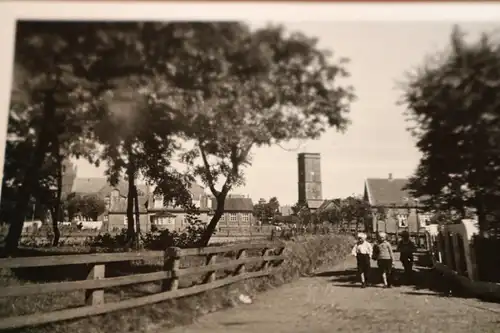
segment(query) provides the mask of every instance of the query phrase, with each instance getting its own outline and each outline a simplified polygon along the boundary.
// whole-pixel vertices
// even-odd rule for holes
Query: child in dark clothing
[[[400,260],[402,263],[404,268],[404,272],[405,278],[407,283],[411,283],[413,268],[413,264],[414,260],[413,256],[416,248],[415,244],[411,241],[409,233],[407,231],[403,231],[401,235],[402,239],[398,244],[397,251],[400,252]]]

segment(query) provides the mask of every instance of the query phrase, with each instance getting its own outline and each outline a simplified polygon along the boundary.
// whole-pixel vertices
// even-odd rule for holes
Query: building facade
[[[224,213],[219,221],[218,226],[219,230],[235,228],[242,230],[247,229],[254,225],[253,204],[252,199],[242,195],[228,195],[224,204]],[[209,217],[210,219],[217,208],[217,202],[215,198],[211,198],[211,209]]]
[[[323,202],[322,195],[321,170],[321,158],[319,153],[300,153],[298,156],[298,202],[302,204],[307,204],[311,211],[314,211],[321,206]]]
[[[127,206],[128,184],[126,181],[121,181],[115,186],[110,185],[106,178],[98,177],[96,178],[75,178],[72,184],[71,192],[80,195],[95,195],[103,200],[106,206],[106,211],[98,219],[104,227],[105,231],[118,231],[127,227]],[[137,184],[139,207],[140,230],[146,232],[150,230],[150,224],[147,217],[147,208],[149,193],[149,187],[145,185]]]
[[[188,225],[187,216],[188,215],[184,208],[177,205],[173,202],[165,205],[162,195],[150,194],[150,203],[148,209],[149,220],[152,226],[154,226],[159,229],[168,229],[174,231],[181,231]],[[208,215],[210,208],[211,201],[210,203],[209,197],[204,191],[203,187],[193,182],[189,189],[194,206],[198,209],[199,214],[198,218],[204,223],[209,222]]]
[[[393,178],[390,173],[387,178],[369,178],[365,180],[364,191],[364,200],[368,202],[373,210],[372,231],[376,232],[383,231],[392,234],[406,230],[413,234],[422,231],[430,223],[432,215],[423,212],[423,206],[417,198],[413,198],[409,192],[405,188],[409,179],[399,178]],[[382,209],[384,213],[385,217],[375,211]]]

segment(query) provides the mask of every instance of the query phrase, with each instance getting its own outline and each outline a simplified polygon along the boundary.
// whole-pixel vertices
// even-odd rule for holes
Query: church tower
[[[310,209],[313,210],[317,209],[323,202],[322,195],[321,172],[321,162],[319,153],[300,153],[298,156],[298,199],[299,203],[307,203]]]

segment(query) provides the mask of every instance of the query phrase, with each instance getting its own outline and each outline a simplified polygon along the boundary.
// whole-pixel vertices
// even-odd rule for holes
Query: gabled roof
[[[325,200],[317,210],[318,213],[337,208],[338,206],[336,202],[336,200]]]
[[[227,197],[224,204],[224,211],[227,212],[253,212],[253,204],[251,198],[237,197]],[[211,206],[212,210],[216,210],[217,206],[217,203],[215,198],[211,198]]]
[[[92,178],[75,178],[72,188],[71,192],[79,194],[96,194],[105,197],[109,195],[113,189],[117,189],[121,196],[127,196],[128,192],[128,183],[125,181],[121,181],[115,186],[111,186],[108,182],[106,178],[90,177]],[[139,191],[139,197],[143,196],[147,196],[149,193],[149,189],[147,185],[142,184],[138,184],[137,187]]]
[[[398,178],[368,178],[365,182],[365,189],[370,205],[374,206],[397,205],[404,205],[408,203],[408,200],[412,198],[411,194],[406,190],[402,189],[408,184],[408,179]]]
[[[195,182],[192,182],[188,190],[191,193],[193,200],[198,201],[198,200],[202,200],[204,196],[206,196],[205,191],[204,193],[204,188]],[[179,207],[174,207],[171,205],[166,206],[168,207],[162,207],[170,210],[174,209],[183,210],[183,208]],[[149,200],[151,201],[149,202],[154,202],[155,198],[156,197],[152,191],[151,191],[149,195],[150,196]]]
[[[123,199],[122,199],[110,206],[109,213],[114,213],[125,214],[127,211],[127,200]],[[139,205],[139,212],[141,213],[145,213],[148,211],[146,205],[148,201],[148,196],[140,196],[138,197]]]

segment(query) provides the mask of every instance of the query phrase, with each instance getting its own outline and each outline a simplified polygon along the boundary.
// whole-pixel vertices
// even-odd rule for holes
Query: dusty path
[[[476,332],[500,332],[500,305],[480,302],[474,299],[463,299],[440,296],[427,290],[418,291],[411,287],[395,287],[391,289],[384,289],[377,287],[362,289],[356,284],[352,283],[355,264],[352,258],[317,277],[303,278],[295,282],[259,295],[251,305],[240,305],[235,308],[206,315],[200,318],[192,325],[159,331],[161,333],[219,333],[223,332],[240,333],[275,333],[370,332]]]

